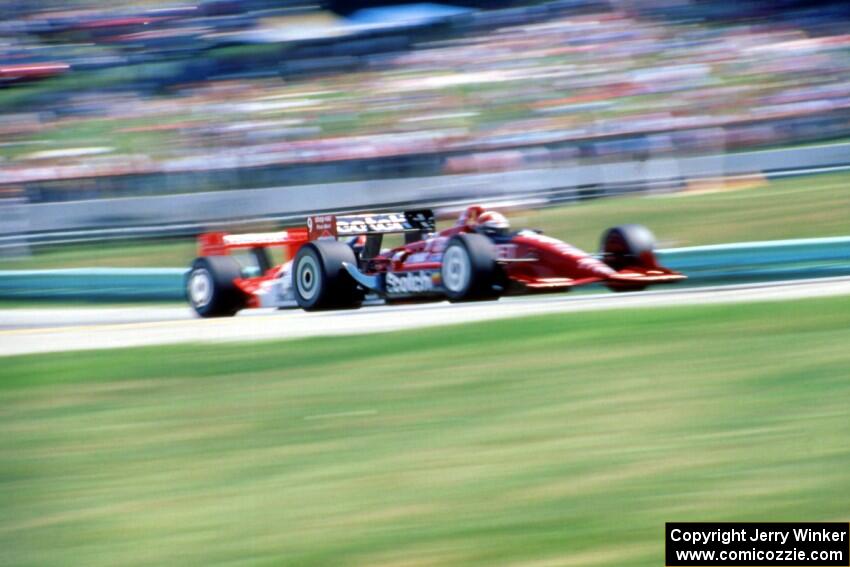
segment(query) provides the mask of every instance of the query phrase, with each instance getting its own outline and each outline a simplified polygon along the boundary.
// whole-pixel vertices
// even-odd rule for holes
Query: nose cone
[[[559,276],[572,279],[598,278],[607,279],[617,272],[600,260],[581,250],[559,240],[544,235],[533,233],[524,233],[514,238],[516,242],[526,245],[540,255],[546,265]]]
[[[584,256],[576,259],[576,266],[582,273],[584,277],[598,277],[607,279],[615,275],[616,271],[600,260],[589,255]]]

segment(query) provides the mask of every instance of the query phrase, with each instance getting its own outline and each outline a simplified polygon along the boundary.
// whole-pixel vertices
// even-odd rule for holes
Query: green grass
[[[790,302],[559,315],[394,334],[241,345],[179,346],[5,358],[0,373],[0,563],[19,566],[100,565],[662,565],[664,521],[846,521],[850,503],[850,350],[850,297]]]
[[[0,269],[33,269],[56,268],[107,267],[187,267],[197,254],[197,243],[191,239],[163,239],[155,240],[126,242],[122,241],[90,243],[41,248],[28,258],[0,258]]]
[[[633,222],[649,225],[663,246],[683,246],[746,241],[845,235],[850,233],[850,174],[829,174],[776,181],[759,187],[735,191],[696,194],[680,193],[647,197],[628,197],[598,200],[581,204],[512,214],[514,227],[530,226],[544,229],[548,233],[587,250],[597,250],[599,237],[606,227]],[[27,259],[0,259],[0,269],[18,269],[103,266],[111,267],[142,266],[160,267],[187,266],[195,256],[196,246],[193,240],[160,240],[148,242],[87,244],[43,249]]]
[[[596,250],[603,227],[633,222],[644,224],[654,232],[662,246],[686,246],[751,241],[849,235],[850,231],[850,174],[843,173],[793,178],[770,182],[758,187],[741,190],[699,194],[679,193],[661,196],[606,199],[577,206],[543,210],[528,216],[528,222],[585,249]]]

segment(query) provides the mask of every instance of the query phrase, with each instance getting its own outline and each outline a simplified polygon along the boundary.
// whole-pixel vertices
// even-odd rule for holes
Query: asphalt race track
[[[830,278],[725,286],[682,288],[671,287],[636,293],[561,294],[505,298],[495,302],[465,304],[433,303],[428,304],[367,306],[358,310],[308,313],[296,309],[279,311],[269,309],[244,311],[234,318],[205,320],[196,318],[190,308],[177,306],[21,308],[0,310],[0,357],[19,354],[178,343],[286,339],[311,336],[356,334],[433,326],[548,313],[563,313],[607,309],[765,301],[850,294],[850,277]]]

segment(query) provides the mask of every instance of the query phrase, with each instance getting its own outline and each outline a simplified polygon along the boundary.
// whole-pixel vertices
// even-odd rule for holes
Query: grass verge
[[[846,520],[850,502],[850,351],[850,297],[789,302],[558,315],[390,334],[241,345],[193,345],[4,358],[0,378],[0,563],[19,565],[210,565],[661,565],[664,521],[775,520]]]

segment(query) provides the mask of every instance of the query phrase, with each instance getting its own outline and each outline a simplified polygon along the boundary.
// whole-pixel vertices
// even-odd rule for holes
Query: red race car
[[[306,310],[359,308],[364,301],[490,301],[506,295],[564,291],[579,285],[601,283],[615,291],[638,291],[650,285],[682,281],[686,276],[657,264],[652,233],[641,225],[623,225],[605,231],[599,255],[588,254],[535,229],[512,231],[505,216],[474,205],[461,214],[454,226],[437,232],[434,214],[429,210],[346,216],[322,215],[308,218],[307,227],[262,234],[206,233],[199,238],[200,257],[195,260],[187,277],[187,296],[195,311],[202,317],[230,316],[244,308],[271,307],[300,307]],[[404,233],[406,244],[390,249],[381,249],[384,234]],[[272,266],[267,249],[281,246],[290,260]]]

